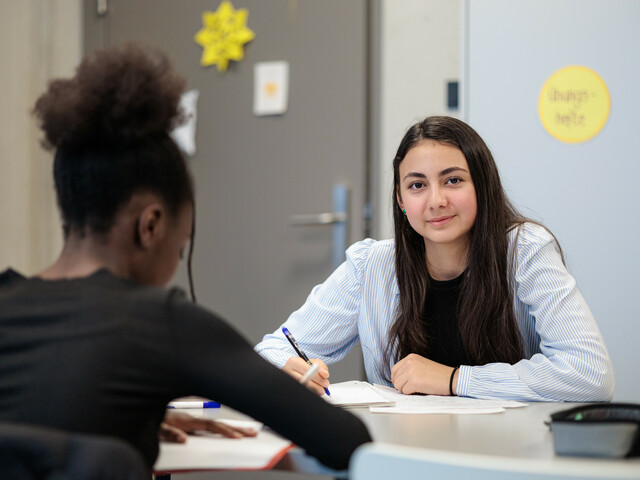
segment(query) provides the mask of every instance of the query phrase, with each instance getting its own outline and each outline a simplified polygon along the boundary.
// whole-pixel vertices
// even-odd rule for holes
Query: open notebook
[[[190,436],[185,444],[165,442],[160,442],[160,452],[154,468],[154,473],[175,472],[186,472],[204,470],[250,470],[269,469],[276,465],[294,445],[288,440],[283,438],[267,429],[263,429],[261,423],[251,420],[238,420],[216,419],[221,422],[240,427],[252,428],[258,431],[258,436],[236,439],[224,438],[219,435],[201,432],[197,435]],[[189,414],[195,415],[194,411],[190,409]]]

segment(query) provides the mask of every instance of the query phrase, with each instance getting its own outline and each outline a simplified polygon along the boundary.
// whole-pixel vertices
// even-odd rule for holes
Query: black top
[[[151,467],[158,454],[158,429],[166,411],[166,403],[177,396],[198,395],[213,399],[251,416],[292,441],[330,467],[345,468],[354,449],[371,438],[360,420],[344,410],[333,407],[256,354],[249,344],[219,317],[188,301],[179,289],[166,290],[118,278],[104,270],[82,279],[47,281],[35,278],[27,279],[11,269],[0,274],[0,420],[38,424],[76,431],[110,435],[124,439],[138,448]]]
[[[422,356],[439,363],[453,367],[471,364],[462,341],[458,321],[457,306],[462,284],[464,273],[457,278],[446,281],[440,281],[429,278],[429,290],[426,298],[423,322],[427,335],[428,343],[426,352],[417,352]]]

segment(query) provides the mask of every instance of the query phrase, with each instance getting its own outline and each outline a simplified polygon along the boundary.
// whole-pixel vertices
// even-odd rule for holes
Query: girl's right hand
[[[318,364],[319,368],[318,372],[311,380],[307,382],[306,386],[320,396],[325,393],[325,388],[328,388],[330,384],[328,380],[329,376],[329,370],[325,363],[319,359],[309,359],[314,364]],[[295,356],[297,357],[291,357],[282,368],[282,370],[294,378],[295,378],[298,382],[310,367],[302,358]]]

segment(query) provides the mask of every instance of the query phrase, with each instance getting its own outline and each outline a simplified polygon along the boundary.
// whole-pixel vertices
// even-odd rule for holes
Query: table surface
[[[368,426],[374,440],[395,444],[438,450],[470,453],[491,456],[532,459],[552,465],[566,464],[578,468],[618,468],[635,470],[640,478],[640,458],[624,459],[611,459],[559,456],[555,454],[553,443],[553,435],[547,423],[551,414],[581,404],[559,403],[543,403],[533,402],[524,407],[509,409],[502,413],[490,414],[397,415],[389,414],[371,414],[365,408],[355,412]]]
[[[581,469],[591,466],[599,468],[603,465],[617,469],[622,468],[640,471],[640,458],[628,459],[600,459],[556,456],[554,451],[552,433],[545,423],[552,413],[578,405],[567,403],[528,403],[526,407],[510,409],[502,413],[488,414],[372,414],[367,407],[349,408],[351,412],[363,420],[375,441],[438,450],[500,456],[504,457],[537,459],[542,462],[569,464]],[[300,470],[312,473],[329,473],[314,460],[305,459],[301,449],[294,449],[280,468]],[[223,405],[220,409],[205,409],[202,415],[212,418],[226,418],[247,419],[244,415]]]
[[[531,403],[524,407],[509,409],[502,413],[488,414],[427,414],[423,415],[403,414],[371,414],[365,409],[353,412],[367,424],[374,439],[389,443],[441,450],[503,456],[550,459],[554,457],[552,437],[549,427],[545,423],[549,418],[551,413],[571,407],[571,405],[554,403]]]

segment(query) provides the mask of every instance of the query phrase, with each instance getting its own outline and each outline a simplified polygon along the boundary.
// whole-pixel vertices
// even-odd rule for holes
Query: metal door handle
[[[333,201],[332,203],[333,211],[316,214],[299,214],[288,216],[288,222],[290,226],[319,226],[332,225],[333,230],[332,241],[332,264],[335,269],[344,261],[348,238],[349,202],[349,188],[344,185],[338,184],[333,186]]]
[[[334,224],[340,222],[344,222],[348,219],[348,215],[344,212],[324,212],[326,213],[314,214],[298,214],[289,216],[288,221],[290,226],[303,226],[326,225]]]

